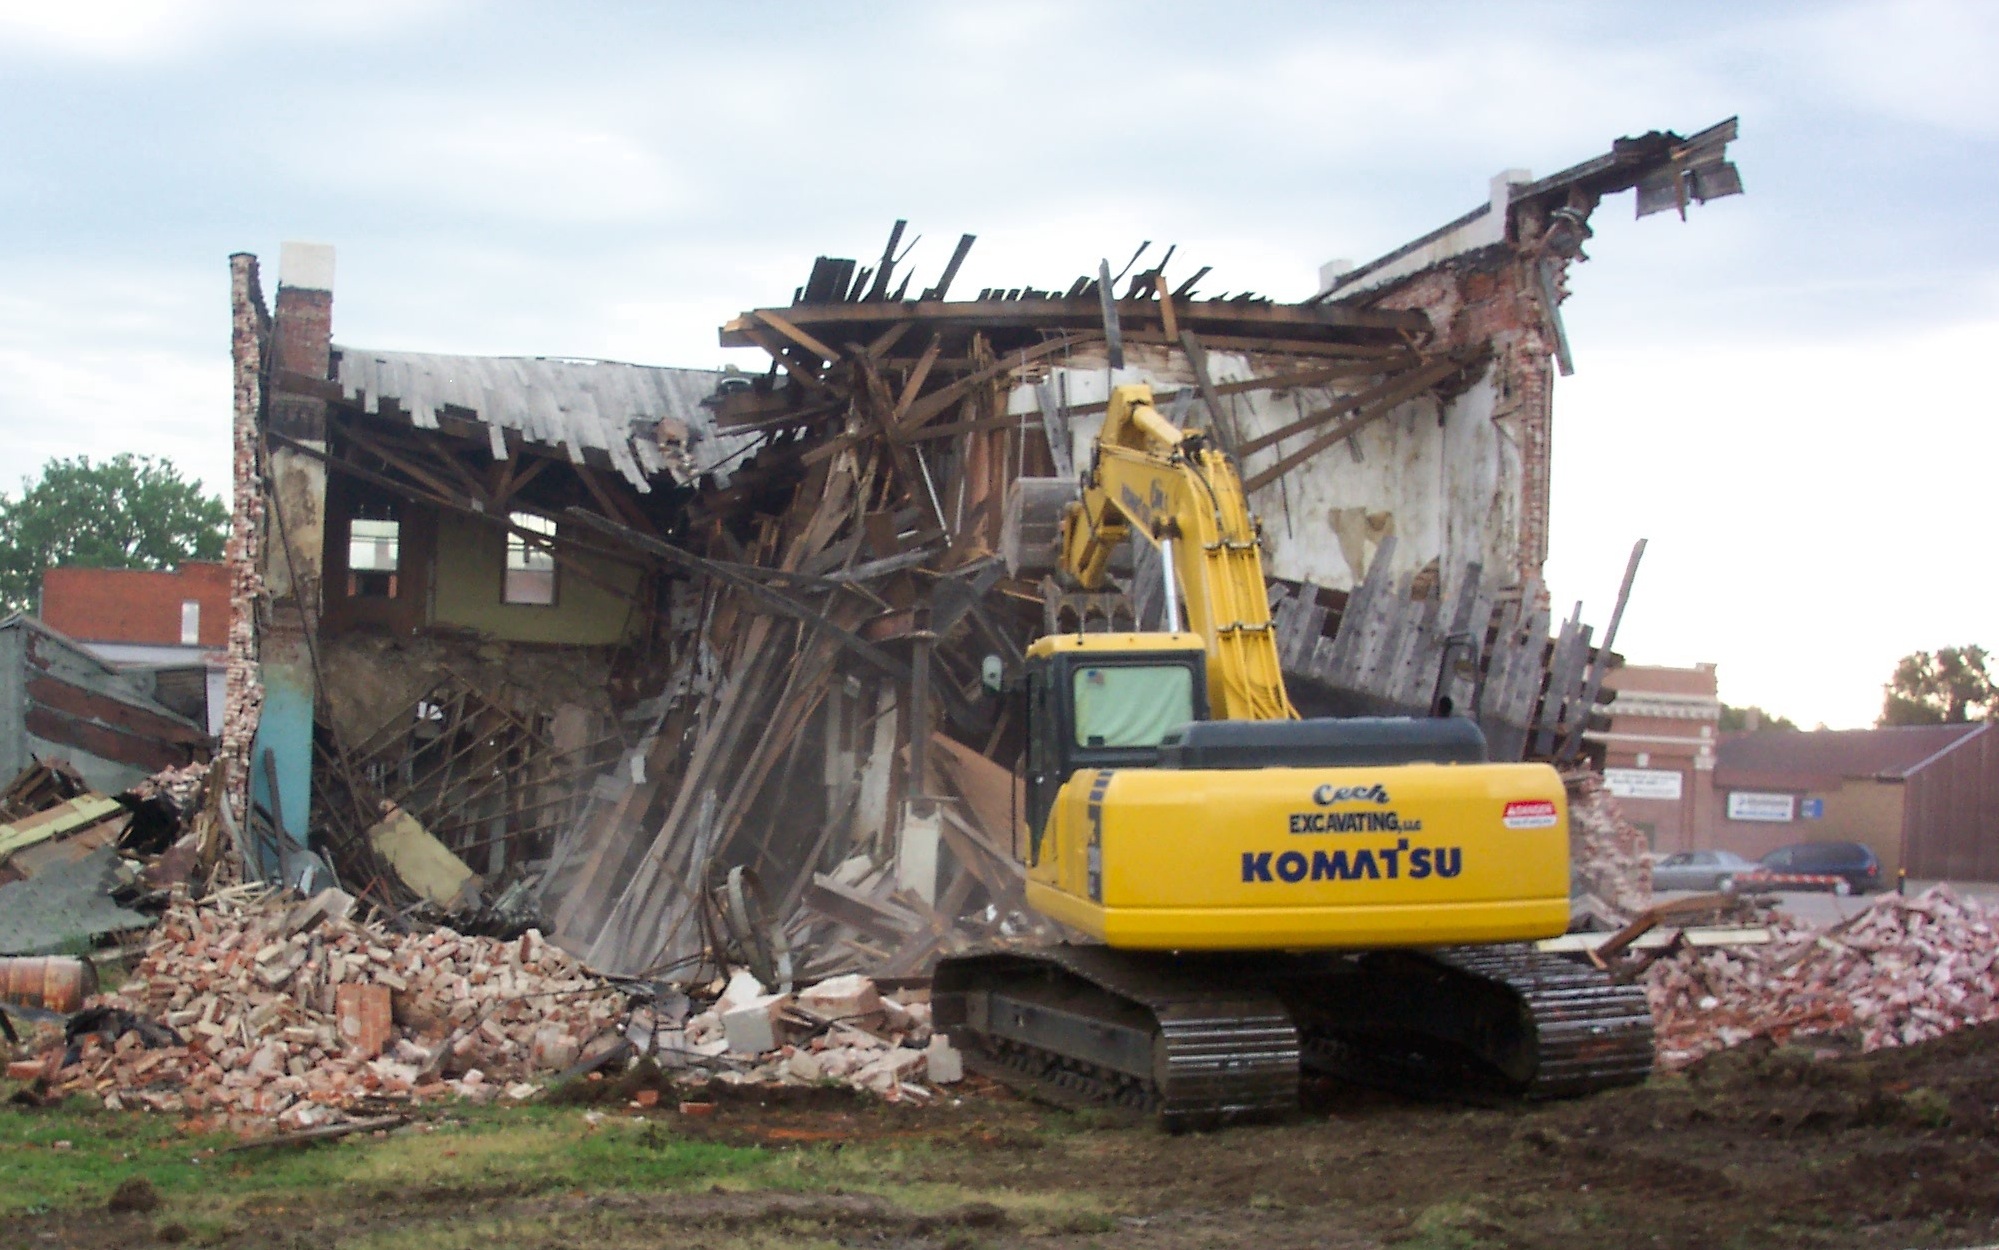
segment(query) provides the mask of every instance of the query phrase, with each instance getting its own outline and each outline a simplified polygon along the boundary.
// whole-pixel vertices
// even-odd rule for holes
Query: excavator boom
[[[1207,644],[1210,715],[1217,720],[1297,719],[1282,678],[1261,557],[1260,536],[1233,464],[1199,433],[1176,429],[1152,405],[1150,387],[1126,384],[1113,390],[1102,434],[1079,499],[1064,513],[1061,564],[1087,589],[1104,585],[1111,554],[1134,533],[1161,552],[1169,617],[1182,615],[1180,600],[1184,594],[1184,626]]]

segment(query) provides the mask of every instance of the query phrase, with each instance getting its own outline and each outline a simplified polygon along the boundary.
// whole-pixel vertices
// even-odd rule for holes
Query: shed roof
[[[595,451],[639,491],[650,490],[649,479],[665,474],[677,483],[688,484],[703,474],[724,470],[756,442],[755,434],[718,433],[708,401],[726,375],[723,371],[646,366],[607,361],[546,357],[487,357],[376,350],[335,345],[337,381],[344,399],[370,415],[401,416],[418,428],[437,429],[445,413],[488,427],[496,458],[505,458],[503,431],[513,430],[523,441],[561,450],[580,463]],[[679,428],[660,429],[661,421],[676,422]]]
[[[1833,778],[1907,777],[1932,758],[1971,735],[1990,728],[1985,723],[1880,728],[1871,730],[1794,732],[1770,731],[1725,735],[1719,743],[1716,759],[1717,781],[1728,784],[1728,774],[1786,775]]]

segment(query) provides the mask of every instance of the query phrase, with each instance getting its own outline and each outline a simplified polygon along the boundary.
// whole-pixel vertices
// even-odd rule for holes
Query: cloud
[[[1582,596],[1604,621],[1631,541],[1652,539],[1616,649],[1639,663],[1718,662],[1724,699],[1838,727],[1871,724],[1893,661],[1918,648],[1985,641],[1999,613],[1999,585],[1977,573],[1989,524],[1990,398],[1981,363],[1999,337],[1999,318],[1875,337],[1745,345],[1723,339],[1662,350],[1633,345],[1592,351],[1556,392],[1553,546],[1547,577],[1560,605]]]
[[[124,451],[165,456],[212,492],[229,492],[231,393],[226,288],[188,273],[165,270],[136,272],[82,268],[14,272],[0,301],[0,463],[11,467],[0,488],[12,494],[50,458],[86,455],[100,460]]]
[[[447,5],[441,0],[349,0],[332,7],[304,4],[271,5],[235,0],[0,0],[0,45],[87,59],[132,62],[177,58],[211,44],[241,37],[372,37],[384,30],[425,20]]]
[[[1889,114],[1951,133],[1988,139],[1999,135],[1999,75],[1993,71],[1999,56],[1999,5],[1951,0],[1897,0],[1886,3],[1851,4],[1823,12],[1798,23],[1788,43],[1794,48],[1793,69],[1858,110]]]
[[[674,174],[669,156],[641,135],[612,121],[627,111],[606,100],[585,108],[573,99],[499,100],[476,94],[467,96],[395,95],[375,99],[358,108],[328,101],[330,114],[308,127],[308,142],[288,134],[267,134],[265,144],[298,180],[344,196],[467,218],[498,218],[561,224],[656,220],[686,201],[685,182]]]

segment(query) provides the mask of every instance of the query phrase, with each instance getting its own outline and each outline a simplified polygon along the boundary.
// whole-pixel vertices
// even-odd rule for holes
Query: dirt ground
[[[166,1206],[112,1215],[102,1203],[28,1213],[0,1224],[0,1246],[129,1248],[176,1243],[348,1250],[361,1247],[662,1246],[1076,1247],[1551,1247],[1969,1247],[1999,1241],[1999,1025],[1904,1050],[1840,1056],[1833,1047],[1745,1047],[1640,1087],[1567,1103],[1483,1108],[1417,1104],[1332,1085],[1311,1088],[1306,1112],[1285,1123],[1173,1137],[1144,1122],[1041,1108],[973,1078],[944,1106],[885,1105],[837,1090],[716,1091],[706,1113],[683,1112],[675,1094],[644,1110],[629,1105],[644,1079],[600,1083],[543,1115],[628,1132],[630,1150],[711,1150],[737,1162],[711,1175],[694,1166],[672,1183],[549,1188],[517,1175],[501,1184],[370,1184],[364,1166],[337,1186],[243,1197],[220,1224],[183,1226]]]

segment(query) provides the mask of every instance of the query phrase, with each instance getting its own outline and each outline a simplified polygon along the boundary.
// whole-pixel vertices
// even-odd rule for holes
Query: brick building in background
[[[1605,781],[1628,818],[1647,834],[1655,851],[1668,852],[1708,848],[1712,827],[1713,774],[1720,713],[1715,665],[1709,663],[1687,668],[1627,665],[1610,671],[1604,685],[1615,692],[1609,730],[1588,735],[1605,746]]]
[[[1742,733],[1727,735],[1717,751],[1709,809],[1713,835],[1701,845],[1757,858],[1780,845],[1799,842],[1853,841],[1872,847],[1890,880],[1901,866],[1914,878],[1968,881],[1999,881],[1999,729],[1989,722],[1840,731]]]
[[[217,733],[223,702],[223,672],[229,624],[230,576],[224,564],[190,561],[171,571],[130,570],[60,567],[44,573],[40,620],[121,671],[146,670],[159,701]]]

